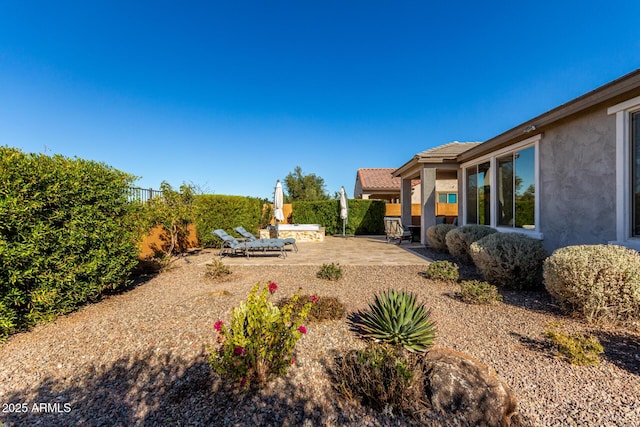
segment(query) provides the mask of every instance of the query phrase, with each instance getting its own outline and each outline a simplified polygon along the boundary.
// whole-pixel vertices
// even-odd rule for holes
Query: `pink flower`
[[[223,325],[223,322],[221,320],[217,320],[214,325],[214,329],[218,332],[220,332]]]
[[[307,330],[305,326],[303,325],[300,326],[296,329],[303,334],[306,334],[307,332]]]
[[[291,360],[291,365],[294,365],[295,364],[295,360],[293,357]]]
[[[310,298],[310,300],[312,303],[316,303],[319,299],[316,295],[312,295]]]
[[[234,349],[234,354],[238,356],[246,354],[245,353],[245,348],[241,346],[239,346]]]
[[[278,287],[276,283],[272,282],[268,285],[269,292],[272,294],[275,293]]]
[[[240,384],[243,388],[245,385],[247,380],[246,377],[243,377],[241,380]]]

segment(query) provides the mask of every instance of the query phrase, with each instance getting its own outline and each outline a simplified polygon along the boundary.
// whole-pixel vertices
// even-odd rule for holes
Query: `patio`
[[[297,242],[299,251],[297,253],[287,246],[287,258],[280,257],[278,252],[274,251],[264,253],[260,252],[252,253],[248,259],[243,256],[224,256],[222,259],[225,264],[232,265],[317,265],[335,263],[343,265],[414,265],[429,264],[429,260],[408,249],[412,247],[423,247],[423,245],[404,241],[399,245],[392,243],[387,243],[384,236],[364,236],[350,237],[326,236],[323,242]]]

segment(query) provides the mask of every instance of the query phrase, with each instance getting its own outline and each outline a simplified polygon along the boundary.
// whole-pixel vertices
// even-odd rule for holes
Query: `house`
[[[360,168],[357,172],[353,198],[384,200],[390,203],[398,203],[400,199],[400,193],[401,179],[398,177],[393,177],[392,173],[396,168]],[[415,204],[420,203],[420,198],[417,190],[410,200]],[[419,180],[414,179],[410,181],[412,193],[414,188],[419,185]]]
[[[458,220],[460,224],[484,224],[505,232],[518,232],[542,240],[548,252],[567,245],[614,243],[640,250],[640,73],[639,69],[534,118],[486,141],[449,157],[443,157],[441,162],[409,162],[392,173],[401,178],[403,189],[419,175],[422,179],[421,200],[422,206],[422,243],[426,241],[424,230],[436,222],[432,209],[428,209],[435,198],[435,187],[432,183],[440,171],[455,170],[460,191]],[[402,198],[403,213],[407,202]]]

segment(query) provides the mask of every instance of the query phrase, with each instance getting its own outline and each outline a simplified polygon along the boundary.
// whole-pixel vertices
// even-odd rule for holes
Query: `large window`
[[[529,229],[535,229],[535,147],[529,147],[522,150],[513,152],[501,157],[497,158],[497,201],[498,205],[497,220],[497,225],[504,227],[513,227]]]
[[[464,174],[464,209],[463,216],[466,224],[480,224],[500,228],[522,229],[531,232],[539,232],[536,221],[538,207],[537,194],[537,142],[541,139],[541,135],[537,135],[524,141],[510,149],[504,149],[483,158],[476,164],[463,164]]]

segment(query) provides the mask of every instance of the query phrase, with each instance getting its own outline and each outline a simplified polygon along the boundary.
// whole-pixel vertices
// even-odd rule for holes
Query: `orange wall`
[[[155,253],[154,248],[161,248],[162,246],[167,244],[168,236],[160,226],[155,226],[143,240],[141,244],[141,250],[139,255],[139,259],[153,257]],[[189,224],[188,229],[189,233],[186,239],[180,246],[181,250],[197,247],[199,244],[197,237],[195,226],[194,224]]]

